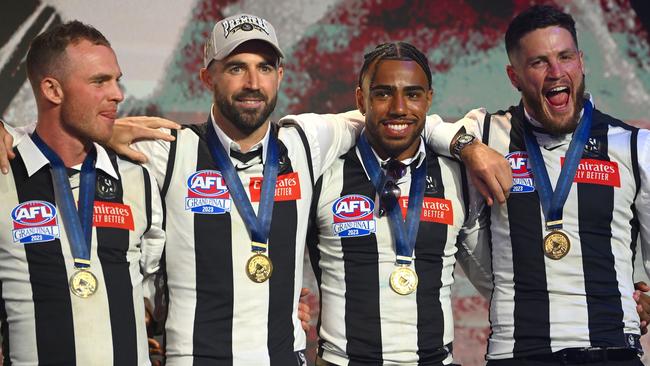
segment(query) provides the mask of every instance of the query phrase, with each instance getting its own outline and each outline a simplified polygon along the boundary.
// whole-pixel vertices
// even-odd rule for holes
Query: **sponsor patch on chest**
[[[278,176],[276,183],[274,201],[289,201],[301,199],[301,193],[299,175],[297,172],[287,174]],[[249,189],[251,200],[251,202],[260,202],[261,190],[263,179],[262,177],[254,177],[250,179]]]
[[[36,200],[21,203],[12,210],[11,215],[13,226],[12,235],[14,243],[19,243],[26,244],[51,241],[59,238],[60,234],[57,217],[57,210],[55,206],[49,202]]]
[[[231,211],[231,201],[229,192],[224,179],[220,171],[214,170],[201,170],[190,175],[187,180],[187,196],[185,200],[185,209],[195,213],[204,214],[223,214]]]
[[[449,225],[453,225],[453,210],[452,203],[450,200],[439,198],[424,197],[420,217],[420,221],[439,223]],[[406,217],[408,206],[408,197],[400,197],[399,202],[403,217]]]
[[[527,152],[523,151],[516,151],[508,154],[506,158],[510,164],[513,178],[513,184],[511,189],[511,193],[526,193],[535,191],[532,171],[529,165]]]
[[[124,204],[118,203],[99,201],[95,201],[94,206],[93,225],[96,227],[104,227],[124,229],[132,231],[134,230],[134,221],[132,211],[130,206]]]
[[[610,161],[593,159],[582,159],[579,164],[575,175],[574,182],[609,186],[616,187],[620,187],[620,174],[618,164],[619,163]],[[561,157],[561,165],[564,165],[565,158]]]
[[[332,206],[333,220],[333,230],[336,235],[340,237],[353,237],[369,235],[375,232],[376,228],[376,223],[374,217],[374,201],[366,196],[355,194],[339,197]]]

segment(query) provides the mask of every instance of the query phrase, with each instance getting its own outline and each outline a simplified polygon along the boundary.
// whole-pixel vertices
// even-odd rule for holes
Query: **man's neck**
[[[66,132],[64,129],[59,126],[51,126],[45,123],[38,121],[35,131],[39,136],[61,159],[66,167],[72,167],[81,164],[86,157],[92,145],[92,142],[84,142]]]
[[[418,143],[403,150],[399,151],[388,151],[382,148],[378,148],[378,144],[368,139],[369,144],[380,159],[384,161],[390,159],[394,159],[399,161],[403,161],[409,159],[415,158],[419,152],[420,146],[421,141],[418,140]]]

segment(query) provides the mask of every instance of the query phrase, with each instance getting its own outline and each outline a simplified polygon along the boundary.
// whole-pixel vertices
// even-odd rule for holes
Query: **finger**
[[[301,326],[305,332],[309,332],[310,328],[310,326],[309,322],[301,321]]]
[[[499,168],[497,169],[496,178],[498,182],[502,189],[505,198],[508,198],[511,189],[513,184],[512,176],[512,172],[508,163],[504,159],[504,164],[500,164]],[[500,202],[503,203],[505,202]]]
[[[492,197],[488,188],[481,179],[479,179],[476,177],[472,176],[472,183],[473,181],[475,187],[486,201],[487,206],[491,206],[493,205],[493,201]]]
[[[148,341],[150,354],[162,354],[162,349],[160,344],[156,339],[152,338],[148,338]]]
[[[505,203],[505,195],[498,180],[494,175],[488,174],[484,179],[484,183],[485,183],[493,199],[500,203]]]
[[[115,146],[114,149],[117,154],[140,163],[147,163],[148,159],[145,154],[135,150],[126,145],[122,145],[118,146]]]
[[[175,137],[170,134],[157,129],[143,128],[139,126],[132,130],[133,143],[142,140],[157,140],[174,141]]]
[[[310,294],[310,289],[308,288],[303,288],[305,287],[301,288],[300,296],[301,298],[306,296]]]
[[[121,118],[120,120],[133,123],[150,128],[155,129],[162,128],[179,129],[183,126],[173,121],[163,118],[159,117],[137,116],[132,116]]]
[[[643,281],[639,281],[634,284],[635,289],[643,292],[647,292],[650,291],[650,286]]]

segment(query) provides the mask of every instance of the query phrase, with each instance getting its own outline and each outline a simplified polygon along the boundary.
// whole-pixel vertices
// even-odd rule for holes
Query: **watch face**
[[[459,137],[458,142],[462,144],[464,144],[468,143],[472,141],[474,137],[471,135],[467,135],[467,134]]]

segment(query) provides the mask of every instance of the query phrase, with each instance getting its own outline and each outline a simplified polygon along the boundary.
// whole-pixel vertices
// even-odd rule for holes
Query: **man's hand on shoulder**
[[[3,174],[7,174],[9,170],[9,160],[14,159],[16,154],[13,151],[13,138],[11,134],[4,128],[4,121],[0,121],[0,169]]]
[[[148,160],[146,155],[131,148],[130,145],[135,142],[145,140],[156,140],[173,141],[175,138],[171,135],[160,130],[160,128],[176,129],[180,129],[182,126],[175,122],[163,118],[155,117],[134,116],[117,119],[115,122],[112,139],[106,144],[118,154],[139,162],[144,163]]]
[[[460,157],[468,170],[473,184],[485,199],[488,206],[492,206],[495,200],[501,204],[505,203],[512,186],[512,174],[509,163],[503,156],[480,141],[476,141],[464,147],[460,152]]]

